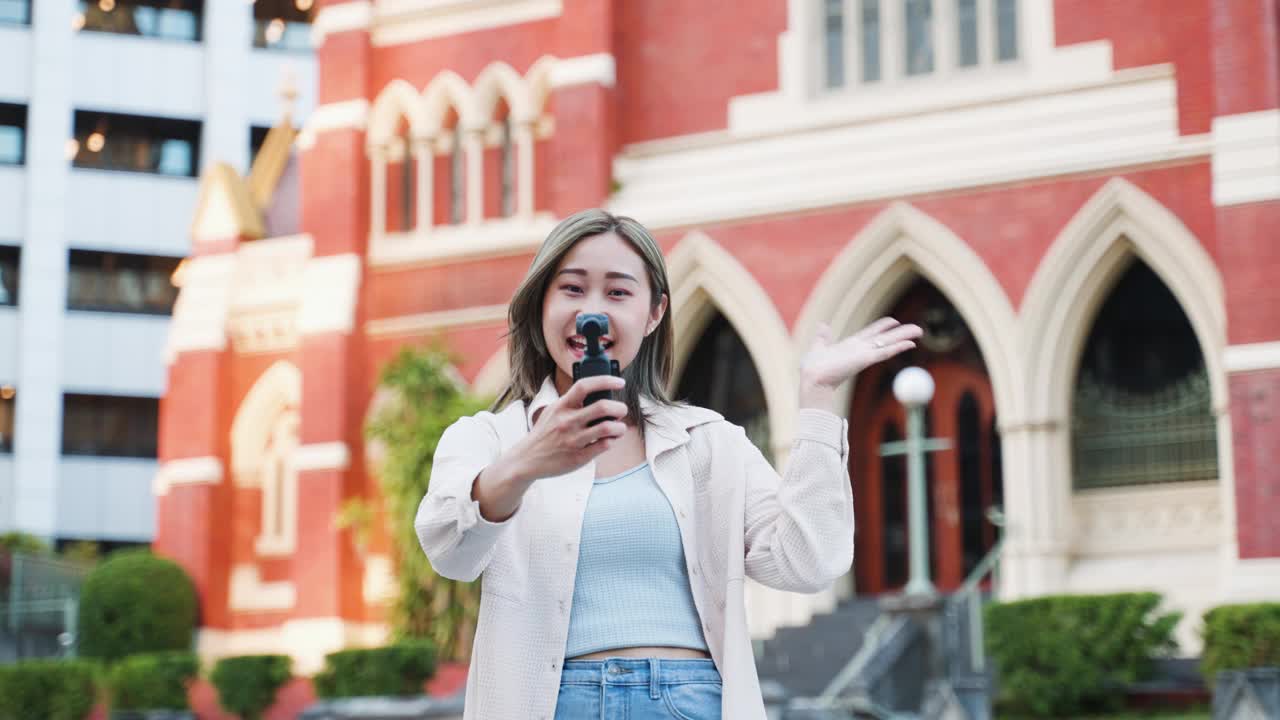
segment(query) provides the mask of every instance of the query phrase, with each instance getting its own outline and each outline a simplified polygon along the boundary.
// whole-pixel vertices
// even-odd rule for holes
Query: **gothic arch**
[[[473,88],[476,109],[479,119],[485,122],[491,121],[499,99],[505,99],[513,122],[524,123],[534,119],[530,106],[526,84],[523,78],[509,65],[504,62],[496,61],[484,68],[476,79]]]
[[[423,91],[421,104],[424,117],[424,135],[430,137],[438,135],[442,130],[450,108],[457,112],[459,123],[462,128],[478,128],[484,125],[484,119],[477,110],[473,91],[462,78],[452,71],[445,70],[436,75]]]
[[[526,72],[524,79],[529,99],[530,120],[535,119],[544,112],[546,103],[552,89],[551,84],[551,74],[557,60],[554,56],[544,55],[537,60]]]
[[[374,101],[370,110],[367,139],[367,144],[371,147],[387,145],[397,139],[397,129],[401,118],[407,118],[411,137],[420,137],[426,126],[425,108],[420,95],[409,83],[401,79],[395,79],[386,85]]]
[[[667,262],[671,294],[669,310],[672,314],[675,349],[674,378],[681,376],[691,350],[715,312],[722,313],[744,342],[760,377],[768,410],[774,455],[781,465],[791,441],[797,397],[795,357],[787,330],[770,297],[735,257],[705,234],[694,231],[683,238],[671,253]]]
[[[286,361],[278,361],[261,374],[240,404],[231,426],[231,464],[234,481],[240,485],[253,485],[275,423],[282,412],[298,410],[301,402],[302,374],[295,365]]]
[[[1097,311],[1119,275],[1134,256],[1146,263],[1163,281],[1184,310],[1200,344],[1209,376],[1215,413],[1222,414],[1227,402],[1226,373],[1221,361],[1226,342],[1226,317],[1223,282],[1214,262],[1197,239],[1173,213],[1130,182],[1115,177],[1102,187],[1076,214],[1056,238],[1030,282],[1021,309],[1030,417],[1038,421],[1065,421],[1069,414],[1070,396],[1080,355]]]
[[[917,274],[928,280],[953,302],[974,335],[991,379],[998,416],[1005,420],[1021,415],[1020,379],[1014,357],[1016,324],[1014,311],[998,281],[977,253],[943,224],[906,203],[895,203],[876,216],[835,258],[808,298],[798,318],[793,334],[795,347],[801,352],[810,345],[820,321],[831,325],[834,337],[846,337],[881,316]],[[852,389],[847,382],[841,389],[841,407],[847,406]]]

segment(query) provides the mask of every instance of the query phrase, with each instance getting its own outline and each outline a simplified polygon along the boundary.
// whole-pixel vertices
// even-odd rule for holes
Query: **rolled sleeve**
[[[473,484],[477,476],[496,459],[500,451],[499,439],[490,424],[475,417],[463,417],[449,427],[442,436],[434,456],[428,490],[418,508],[414,525],[421,546],[435,571],[444,577],[464,581],[474,581],[488,565],[499,537],[514,522],[520,508],[502,522],[494,522],[482,517],[478,501],[471,497]]]

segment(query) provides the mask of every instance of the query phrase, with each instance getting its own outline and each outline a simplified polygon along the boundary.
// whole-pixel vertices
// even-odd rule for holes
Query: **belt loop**
[[[660,660],[655,657],[649,658],[650,672],[650,693],[651,699],[656,700],[661,697],[660,690]]]

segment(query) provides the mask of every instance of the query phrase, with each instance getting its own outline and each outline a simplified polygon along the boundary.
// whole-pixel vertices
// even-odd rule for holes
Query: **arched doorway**
[[[1003,503],[998,435],[995,431],[995,405],[991,383],[979,347],[959,312],[946,296],[924,278],[913,280],[887,313],[904,323],[918,323],[926,330],[916,349],[864,371],[856,381],[850,409],[851,474],[854,486],[856,523],[855,584],[860,595],[887,592],[901,588],[907,580],[909,533],[905,458],[879,456],[880,444],[902,438],[906,414],[892,392],[892,381],[900,369],[913,365],[927,369],[938,387],[926,414],[927,435],[952,440],[952,449],[926,455],[931,572],[934,583],[942,590],[956,589],[996,541],[996,529],[988,518],[988,510]]]
[[[676,398],[717,411],[729,421],[742,426],[751,440],[772,463],[769,415],[760,376],[742,339],[723,314],[716,312],[700,335],[685,363],[677,385]]]

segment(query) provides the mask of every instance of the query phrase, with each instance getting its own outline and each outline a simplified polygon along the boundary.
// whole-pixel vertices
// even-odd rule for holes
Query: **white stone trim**
[[[1207,157],[1212,149],[1209,137],[1179,135],[1175,78],[1167,65],[1120,73],[1094,83],[1049,91],[1032,88],[1004,99],[903,114],[851,119],[834,116],[821,123],[751,134],[730,131],[628,146],[614,160],[614,174],[622,188],[609,199],[609,209],[645,219],[650,228],[674,228],[797,212],[1078,173],[1102,172],[1151,164]]]
[[[947,296],[964,318],[976,340],[992,382],[997,415],[1007,418],[1018,416],[1022,394],[1016,359],[1015,342],[1009,330],[1015,326],[1015,313],[1002,287],[984,262],[969,245],[946,226],[908,204],[898,202],[883,211],[862,229],[831,262],[802,306],[792,333],[794,346],[801,351],[812,343],[819,322],[829,323],[836,338],[853,334],[885,313],[898,295],[919,274]],[[840,407],[847,407],[852,389],[847,382],[839,388]]]
[[[251,563],[237,564],[232,568],[230,580],[229,605],[232,612],[285,611],[292,609],[296,603],[296,589],[292,581],[262,582],[257,566]]]
[[[446,261],[498,257],[535,252],[557,222],[550,213],[540,213],[528,219],[520,218],[491,219],[474,225],[440,225],[405,233],[390,233],[371,236],[367,262],[371,267],[382,269],[395,267],[428,265]]]
[[[371,337],[383,337],[401,335],[418,335],[449,328],[506,322],[508,311],[507,305],[490,305],[486,306],[473,306],[456,310],[448,310],[377,319],[368,321],[365,326],[366,333]]]
[[[166,495],[172,487],[182,485],[200,485],[204,484],[215,485],[221,483],[224,475],[224,467],[221,459],[213,456],[198,457],[170,460],[162,464],[156,474],[153,483],[153,493],[158,496]]]
[[[298,328],[303,335],[335,332],[350,333],[354,327],[362,270],[360,255],[348,253],[339,255],[310,258],[304,269],[301,285],[301,303],[298,315]]]
[[[680,378],[693,348],[716,312],[723,314],[743,341],[760,378],[767,405],[774,461],[782,468],[791,443],[797,406],[797,357],[787,329],[770,297],[751,274],[734,256],[705,234],[695,231],[685,236],[670,253],[667,263],[671,294],[668,311],[671,315],[675,341],[673,377]]]
[[[1234,558],[1228,570],[1226,583],[1223,593],[1223,602],[1252,602],[1265,601],[1274,602],[1280,595],[1280,558],[1268,558],[1244,559]]]
[[[616,83],[616,62],[612,54],[606,53],[595,54],[561,59],[552,68],[550,79],[550,86],[555,89],[587,84],[598,84],[604,87],[614,87]]]
[[[298,446],[293,453],[293,466],[297,472],[319,470],[346,470],[350,465],[350,453],[347,443],[339,441],[319,443],[312,443]]]
[[[297,147],[304,151],[314,147],[317,134],[338,130],[363,130],[366,126],[371,106],[367,99],[358,98],[319,105],[310,113],[306,122],[295,141]]]
[[[328,35],[344,32],[368,30],[372,26],[374,15],[373,3],[369,0],[351,0],[335,4],[327,4],[318,11],[312,22],[311,37],[314,49],[318,50],[324,43]]]
[[[241,403],[232,422],[231,431],[232,474],[237,486],[254,486],[256,479],[272,429],[281,413],[297,410],[301,404],[302,373],[293,363],[281,360],[275,363],[261,374]]]
[[[182,283],[169,327],[165,353],[166,363],[171,364],[181,352],[225,349],[227,337],[225,327],[230,304],[231,288],[236,269],[236,258],[232,253],[207,256],[199,256],[187,259],[184,266]]]
[[[364,558],[364,572],[362,584],[362,597],[366,605],[385,605],[395,598],[397,589],[393,563],[390,555],[380,554],[371,554]]]
[[[291,619],[278,626],[269,628],[245,630],[199,629],[197,636],[197,651],[203,661],[211,663],[224,657],[254,654],[288,653],[293,658],[293,673],[308,676],[323,669],[325,654],[350,647],[372,647],[384,644],[390,637],[388,625],[377,623],[361,623],[334,617],[321,618]]]
[[[560,17],[563,11],[563,0],[379,0],[371,40],[374,46],[395,45]]]
[[[1225,348],[1223,358],[1223,365],[1227,373],[1246,372],[1250,371],[1280,369],[1280,341],[1234,345]]]
[[[1079,357],[1095,312],[1107,295],[1114,277],[1125,268],[1129,258],[1135,256],[1152,268],[1178,300],[1195,331],[1205,357],[1215,410],[1221,412],[1227,401],[1226,380],[1222,360],[1226,334],[1225,290],[1218,267],[1199,241],[1173,213],[1130,182],[1117,178],[1108,181],[1069,221],[1040,262],[1024,294],[1020,322],[1030,375],[1026,381],[1031,421],[1063,423],[1069,416],[1069,400]]]
[[[1163,484],[1076,492],[1073,497],[1076,531],[1074,546],[1076,555],[1134,555],[1148,553],[1162,554],[1175,551],[1196,550],[1215,551],[1222,540],[1222,516],[1218,480],[1204,482]]]
[[[1213,199],[1216,206],[1227,206],[1246,203],[1280,199],[1280,108],[1213,118],[1212,125],[1213,149]]]

